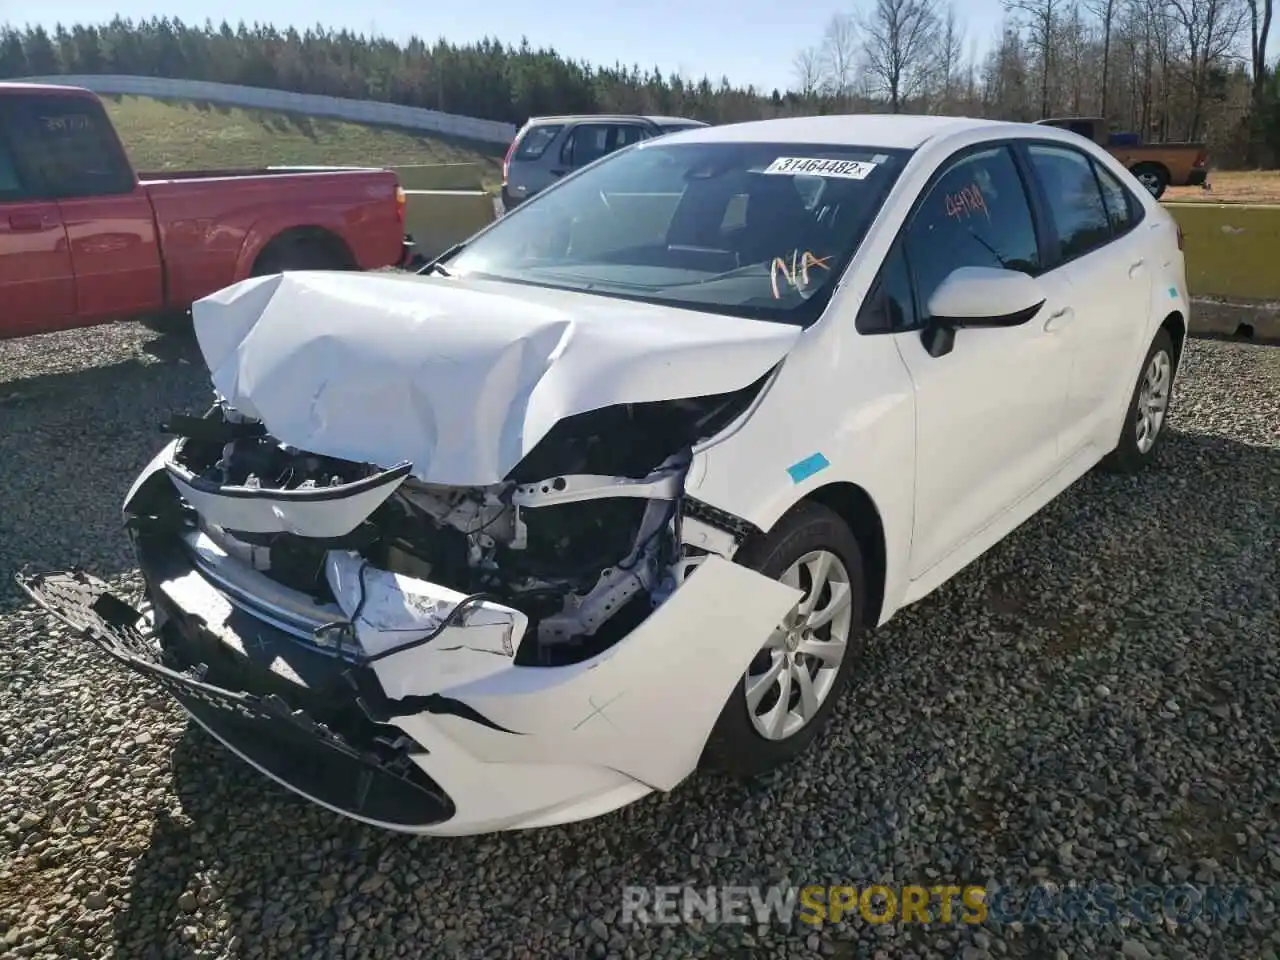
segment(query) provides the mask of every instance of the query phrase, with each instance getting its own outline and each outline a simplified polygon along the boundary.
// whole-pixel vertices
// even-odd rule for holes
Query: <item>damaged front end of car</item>
[[[122,662],[163,686],[203,727],[259,770],[317,803],[366,822],[405,831],[446,834],[549,824],[609,811],[653,789],[669,789],[690,772],[725,694],[797,593],[730,562],[752,527],[688,496],[686,482],[696,448],[747,417],[774,374],[772,370],[741,389],[711,396],[609,406],[560,419],[501,481],[475,487],[424,482],[408,461],[388,466],[349,461],[291,447],[220,398],[203,417],[175,416],[164,429],[174,437],[138,478],[124,503],[124,519],[148,590],[145,616],[82,573],[27,578],[22,585],[34,599]]]

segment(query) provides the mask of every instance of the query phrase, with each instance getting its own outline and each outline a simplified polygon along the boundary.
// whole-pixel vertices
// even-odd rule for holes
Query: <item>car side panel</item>
[[[18,200],[13,202],[0,202],[0,300],[5,305],[0,312],[0,338],[16,337],[75,325],[75,282],[65,228],[56,202],[36,200]]]
[[[164,276],[153,212],[146,191],[139,186],[129,194],[63,199],[58,203],[66,229],[75,276],[77,322],[84,324],[145,314],[159,310],[164,304]]]
[[[854,330],[854,313],[842,309],[805,333],[784,363],[757,408],[740,427],[696,454],[686,486],[689,495],[768,530],[792,505],[830,483],[855,484],[871,498],[884,529],[888,582],[900,589],[906,577],[912,526],[916,448],[915,398],[908,372],[890,336],[863,337]]]
[[[397,179],[390,171],[330,171],[326,172],[143,181],[156,213],[168,279],[168,299],[171,306],[184,307],[208,294],[249,276],[258,254],[279,234],[297,227],[320,227],[343,239],[361,270],[397,264],[402,253],[403,231],[396,212],[395,194]]]

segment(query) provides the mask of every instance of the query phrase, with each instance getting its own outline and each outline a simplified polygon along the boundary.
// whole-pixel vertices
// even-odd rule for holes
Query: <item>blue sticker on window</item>
[[[790,466],[787,470],[794,483],[799,483],[829,466],[829,462],[823,454],[818,452]]]

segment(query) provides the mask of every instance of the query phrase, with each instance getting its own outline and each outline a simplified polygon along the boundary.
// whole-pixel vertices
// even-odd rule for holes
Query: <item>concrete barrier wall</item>
[[[141,76],[105,75],[64,75],[21,78],[26,82],[84,87],[100,94],[119,94],[202,101],[246,108],[273,110],[366,123],[399,127],[486,143],[509,145],[517,130],[513,124],[382,102],[305,94],[279,90],[209,82]]]
[[[427,258],[438,255],[454,244],[463,241],[494,220],[496,213],[493,195],[479,190],[406,190],[407,198],[405,228],[415,241],[415,253]]]
[[[1243,301],[1280,301],[1280,205],[1209,203],[1166,203],[1166,207],[1183,230],[1189,290],[1193,296]]]
[[[398,176],[400,184],[408,191],[468,190],[473,191],[482,189],[483,170],[479,164],[468,162],[454,163],[420,164],[397,166],[389,168]]]

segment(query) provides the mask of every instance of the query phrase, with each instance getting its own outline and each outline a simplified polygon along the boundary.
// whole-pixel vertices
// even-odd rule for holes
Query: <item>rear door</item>
[[[56,329],[74,323],[75,294],[73,269],[65,231],[57,204],[40,198],[40,192],[20,167],[12,143],[16,132],[8,119],[14,97],[0,98],[0,304],[0,338]]]
[[[37,180],[42,197],[55,202],[66,233],[75,280],[74,320],[66,325],[84,324],[153,311],[163,306],[162,266],[152,207],[144,189],[140,186],[103,107],[95,98],[43,94],[14,99],[8,122],[19,166]]]
[[[1130,368],[1136,339],[1146,333],[1151,305],[1152,268],[1147,262],[1145,231],[1136,229],[1142,208],[1115,179],[1083,152],[1062,143],[1028,143],[1028,163],[1038,184],[1058,248],[1048,273],[1062,278],[1070,287],[1073,312],[1059,331],[1071,352],[1071,374],[1063,420],[1062,444],[1068,458],[1092,444],[1110,449],[1117,401],[1131,390],[1134,373]]]

